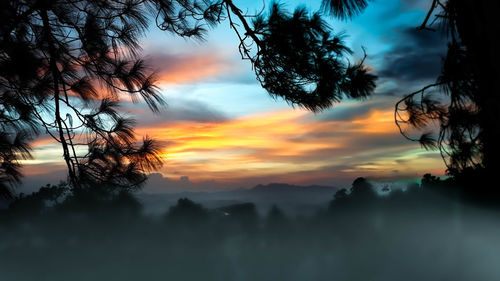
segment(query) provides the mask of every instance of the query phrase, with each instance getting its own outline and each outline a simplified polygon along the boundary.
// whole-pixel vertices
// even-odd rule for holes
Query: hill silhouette
[[[251,192],[259,192],[272,193],[276,193],[307,192],[312,192],[310,193],[319,192],[330,192],[337,189],[336,187],[330,186],[311,185],[307,186],[303,186],[284,183],[270,183],[266,185],[262,184],[259,184],[250,189]]]
[[[260,184],[248,189],[240,188],[223,191],[210,192],[196,191],[168,193],[138,193],[137,197],[145,206],[147,213],[158,214],[167,210],[169,206],[174,206],[179,198],[189,198],[206,206],[212,208],[217,208],[232,204],[238,204],[248,202],[253,202],[256,206],[258,212],[264,214],[273,204],[277,204],[288,213],[295,214],[303,213],[307,215],[315,212],[321,206],[325,206],[339,188],[331,186],[321,186],[317,185],[305,186],[295,185],[283,183],[272,183],[268,184]]]
[[[451,181],[425,174],[421,185],[411,184],[405,189],[393,189],[380,196],[370,181],[364,178],[357,178],[349,188],[339,190],[309,215],[288,213],[278,202],[259,212],[259,205],[250,200],[238,202],[221,201],[218,207],[208,206],[192,198],[180,197],[158,217],[145,215],[142,206],[133,193],[97,188],[91,191],[66,190],[63,185],[42,187],[41,191],[18,198],[9,209],[0,211],[0,269],[2,281],[97,280],[231,280],[331,280],[332,276],[340,280],[497,280],[500,276],[494,261],[500,258],[498,218],[500,208],[485,208],[472,201],[463,200],[454,193],[459,189]],[[329,187],[303,187],[284,184],[268,184],[245,190],[229,191],[224,194],[282,194],[291,190],[297,194],[313,194],[324,189],[334,191]]]

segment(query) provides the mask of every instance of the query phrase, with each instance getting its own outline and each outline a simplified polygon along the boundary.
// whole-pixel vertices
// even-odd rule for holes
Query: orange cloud
[[[235,64],[221,54],[216,52],[210,53],[199,53],[177,54],[165,54],[159,53],[151,55],[148,60],[149,64],[158,72],[158,84],[167,84],[190,83],[214,77],[224,73],[233,73],[237,68]]]
[[[211,180],[221,183],[248,183],[249,179],[271,181],[284,181],[294,183],[313,183],[330,179],[345,178],[352,179],[359,176],[396,178],[409,177],[420,177],[423,172],[443,171],[443,164],[437,153],[431,153],[421,149],[417,144],[405,141],[399,134],[393,122],[391,109],[383,110],[370,110],[366,113],[348,120],[331,120],[321,121],[312,113],[300,110],[288,109],[243,117],[238,119],[209,122],[189,121],[167,121],[163,124],[147,127],[140,127],[135,131],[139,135],[148,135],[166,144],[162,152],[166,163],[161,171],[164,176],[177,178],[181,175],[188,175],[193,182]],[[62,162],[60,150],[57,145],[40,140],[34,144],[37,159],[25,163],[34,167],[38,164]]]
[[[47,135],[46,136],[40,137],[29,143],[33,147],[39,147],[53,143],[54,143],[54,139],[51,137]]]
[[[198,81],[207,78],[218,75],[219,74],[228,71],[227,66],[220,63],[219,59],[215,57],[206,56],[208,57],[195,57],[189,60],[183,61],[173,67],[170,67],[160,72],[158,76],[158,82],[161,84],[182,83],[186,83]]]
[[[226,73],[238,73],[239,69],[233,61],[216,52],[211,53],[168,54],[156,53],[147,57],[146,64],[150,70],[156,73],[156,83],[161,89],[162,85],[191,83],[213,78]],[[132,100],[130,94],[117,92],[119,93],[114,94],[110,92],[106,85],[98,83],[93,83],[97,95],[94,97],[88,97],[96,100],[105,98],[117,100],[122,99],[128,101]],[[78,97],[78,95],[70,91],[67,93],[71,96]]]
[[[303,174],[294,178],[299,181],[311,178],[311,172],[316,177],[347,175],[367,176],[381,174],[390,174],[404,167],[401,173],[416,172],[420,168],[427,167],[436,169],[442,164],[435,161],[429,166],[429,161],[423,161],[419,155],[423,151],[402,139],[399,135],[391,117],[392,111],[374,110],[352,121],[316,121],[310,112],[293,109],[250,116],[220,123],[179,122],[152,128],[140,128],[138,133],[150,135],[169,144],[164,150],[166,164],[162,174],[169,176],[188,175],[195,180],[215,180],[221,182],[254,177]],[[384,144],[385,139],[399,141],[398,146],[391,143]],[[325,172],[326,167],[333,167]],[[372,138],[374,143],[369,143]]]

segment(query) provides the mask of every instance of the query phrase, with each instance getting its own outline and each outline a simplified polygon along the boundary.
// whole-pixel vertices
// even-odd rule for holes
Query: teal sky
[[[348,21],[339,21],[325,15],[334,33],[344,33],[346,43],[354,52],[351,62],[359,60],[363,55],[361,47],[365,46],[368,56],[366,63],[379,78],[375,95],[366,101],[346,101],[318,114],[291,107],[282,100],[271,98],[256,80],[250,62],[242,60],[238,52],[238,40],[226,21],[209,31],[203,42],[179,38],[152,27],[143,39],[143,56],[158,71],[160,87],[168,105],[159,115],[151,114],[145,105],[125,102],[124,111],[135,117],[138,123],[137,134],[155,136],[163,145],[165,164],[152,178],[146,190],[165,191],[176,189],[203,189],[210,190],[231,187],[248,187],[258,183],[280,182],[310,184],[346,185],[359,176],[382,180],[397,180],[418,178],[428,171],[440,175],[444,174],[445,167],[438,153],[422,150],[418,144],[406,141],[398,132],[393,120],[393,107],[400,97],[435,80],[440,70],[441,57],[446,47],[445,39],[437,32],[430,34],[417,33],[414,28],[421,23],[430,4],[428,0],[378,0],[371,2],[364,13]],[[25,170],[27,186],[62,177],[64,173],[61,152],[56,144],[47,139],[41,139],[34,144],[36,159],[27,161]],[[311,11],[319,10],[321,1],[280,1],[290,11],[303,4]],[[234,1],[237,6],[251,14],[262,9],[263,1]],[[271,4],[266,1],[265,13]]]

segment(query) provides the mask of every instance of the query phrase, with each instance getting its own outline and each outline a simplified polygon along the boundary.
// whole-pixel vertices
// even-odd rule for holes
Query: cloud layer
[[[360,102],[346,102],[317,115],[306,111],[296,109],[276,110],[232,119],[204,104],[184,101],[171,106],[171,118],[156,118],[143,114],[136,131],[139,136],[148,135],[158,140],[163,146],[164,167],[160,172],[166,179],[166,192],[172,185],[197,189],[213,189],[217,187],[248,187],[258,183],[281,182],[308,184],[346,185],[359,176],[375,178],[397,179],[420,178],[425,171],[443,175],[444,167],[438,153],[422,150],[418,144],[407,141],[399,135],[393,119],[393,99],[387,96],[379,96],[370,101]],[[43,138],[34,143],[37,160],[25,163],[33,168],[26,171],[37,171],[37,175],[62,166],[59,147]],[[177,180],[184,176],[189,178],[189,183]]]
[[[163,175],[176,179],[182,176],[188,176],[193,182],[213,180],[222,183],[244,183],[248,185],[264,180],[269,181],[283,181],[295,183],[310,183],[331,184],[341,180],[349,181],[358,176],[397,178],[420,177],[424,171],[442,174],[443,166],[438,154],[420,149],[418,144],[405,141],[399,134],[394,124],[392,107],[371,106],[367,104],[348,104],[318,115],[306,111],[289,109],[258,114],[230,120],[221,120],[217,122],[198,122],[194,121],[174,122],[139,128],[139,134],[147,133],[166,144],[163,151],[166,162],[165,168],[161,171]],[[383,100],[374,100],[372,104],[381,104]],[[335,109],[340,112],[338,117],[333,117]]]
[[[423,30],[417,30],[413,25],[412,27],[398,28],[394,31],[397,36],[393,43],[392,49],[382,55],[383,57],[382,63],[378,69],[377,74],[381,79],[379,84],[381,87],[379,93],[389,95],[400,96],[408,94],[412,91],[431,83],[435,82],[441,72],[442,60],[446,54],[447,41],[446,36],[442,30],[433,31]]]
[[[137,135],[151,135],[162,143],[166,166],[153,179],[168,186],[178,186],[188,189],[209,189],[213,187],[236,187],[277,181],[301,184],[348,184],[358,176],[394,178],[419,178],[424,172],[442,174],[445,168],[438,153],[422,150],[417,143],[408,142],[399,135],[393,119],[393,107],[398,98],[434,81],[440,73],[441,59],[446,50],[446,39],[441,32],[416,31],[415,28],[425,16],[429,3],[425,0],[371,2],[365,13],[353,21],[345,24],[347,33],[357,35],[351,43],[354,49],[367,43],[369,55],[368,60],[379,77],[377,94],[372,100],[361,102],[345,102],[317,115],[305,111],[289,109],[284,103],[273,103],[256,81],[248,62],[240,60],[236,45],[229,39],[229,33],[200,48],[181,44],[172,46],[170,39],[164,41],[157,35],[145,48],[146,61],[158,72],[159,84],[169,104],[161,115],[155,115],[143,104],[133,104],[126,97],[122,111],[137,119]],[[63,169],[60,147],[49,139],[41,138],[33,143],[36,159],[26,161],[26,173],[32,177]]]

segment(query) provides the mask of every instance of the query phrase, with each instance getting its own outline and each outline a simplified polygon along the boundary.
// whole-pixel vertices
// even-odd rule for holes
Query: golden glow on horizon
[[[345,164],[353,167],[334,172],[363,175],[388,174],[404,166],[399,162],[395,162],[394,156],[400,157],[416,144],[401,141],[401,146],[393,147],[386,145],[382,148],[356,145],[356,141],[365,139],[368,144],[373,136],[380,136],[389,138],[400,138],[392,118],[393,111],[374,110],[356,119],[347,121],[318,121],[313,119],[313,113],[292,109],[261,114],[219,123],[176,122],[149,128],[140,128],[138,134],[147,134],[159,140],[170,144],[164,149],[165,167],[162,171],[163,175],[176,177],[180,174],[187,175],[196,180],[207,180],[226,181],[239,178],[269,176],[282,174],[287,175],[304,172],[315,173],[319,176],[328,177],[324,172],[320,172],[324,167]],[[425,161],[418,166],[406,165],[406,172],[416,171],[426,166]],[[406,155],[406,161],[412,163],[414,158],[418,158],[418,152],[411,156]]]
[[[358,119],[351,121],[354,126],[353,132],[357,132],[367,134],[384,134],[391,133],[396,131],[396,127],[394,123],[394,111],[387,111],[373,110],[369,115],[363,118]]]
[[[332,143],[327,144],[320,142],[298,142],[292,139],[303,133],[307,133],[306,124],[301,124],[300,119],[309,113],[296,110],[288,110],[252,116],[220,123],[206,123],[184,122],[171,124],[158,128],[143,128],[139,129],[140,134],[148,134],[157,139],[172,143],[163,151],[167,164],[163,172],[169,175],[171,170],[184,166],[187,170],[196,171],[196,178],[213,178],[215,173],[218,180],[232,177],[259,176],[283,172],[289,172],[314,169],[326,164],[321,161],[298,163],[287,161],[287,157],[301,156],[315,150],[339,147]],[[182,172],[192,174],[186,170]],[[202,175],[206,172],[207,176]]]
[[[152,127],[137,128],[137,135],[148,135],[166,144],[162,152],[165,162],[164,168],[160,172],[165,176],[177,178],[182,175],[188,175],[192,181],[214,180],[218,182],[235,182],[251,178],[276,178],[291,182],[304,182],[338,177],[377,176],[397,177],[404,175],[418,175],[418,171],[442,171],[442,164],[435,155],[419,148],[416,144],[402,140],[393,122],[391,110],[373,110],[350,120],[322,121],[316,120],[311,112],[289,109],[248,116],[232,120],[207,123],[181,121],[169,122]],[[26,161],[26,165],[51,163],[55,165],[62,162],[57,144],[44,139],[34,143],[37,160]],[[401,140],[395,146],[393,140]]]

